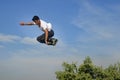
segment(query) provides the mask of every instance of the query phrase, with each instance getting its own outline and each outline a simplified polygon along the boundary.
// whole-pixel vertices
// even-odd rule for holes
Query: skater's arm
[[[48,30],[46,29],[44,30],[45,34],[45,43],[48,44],[47,39],[48,41]]]
[[[35,25],[35,23],[33,22],[20,22],[20,25],[24,26],[25,25]]]

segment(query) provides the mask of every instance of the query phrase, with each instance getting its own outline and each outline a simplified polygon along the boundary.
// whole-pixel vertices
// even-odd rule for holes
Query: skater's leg
[[[54,31],[52,30],[48,32],[48,39],[49,45],[52,45],[53,41],[52,42],[52,38],[54,35]]]
[[[41,43],[45,43],[45,34],[43,34],[37,37],[37,41]]]
[[[54,31],[52,30],[48,32],[48,38],[47,42],[48,40],[48,45],[52,45],[53,43],[52,39],[51,39],[54,35]],[[42,35],[37,37],[37,41],[41,43],[45,43],[45,33],[43,34]]]

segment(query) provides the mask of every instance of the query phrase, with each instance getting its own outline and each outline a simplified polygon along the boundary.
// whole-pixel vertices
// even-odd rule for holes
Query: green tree
[[[120,63],[116,63],[118,64],[111,65],[107,68],[105,70],[108,75],[112,77],[110,78],[113,78],[115,80],[120,80]]]
[[[86,57],[82,64],[79,65],[81,66],[76,66],[76,63],[69,64],[65,62],[61,65],[63,66],[63,71],[57,71],[56,74],[56,78],[59,80],[120,80],[120,63],[114,64],[115,65],[110,65],[108,68],[104,69],[101,67],[94,65],[92,61],[89,56],[87,57]]]
[[[75,80],[75,77],[77,72],[77,68],[75,63],[69,64],[65,62],[62,64],[64,70],[62,71],[60,71],[56,72],[57,78],[57,79],[62,80]]]

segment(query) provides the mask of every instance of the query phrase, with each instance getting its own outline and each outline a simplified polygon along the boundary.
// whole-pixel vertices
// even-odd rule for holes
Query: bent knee
[[[41,43],[44,43],[44,39],[40,37],[37,37],[36,40]]]

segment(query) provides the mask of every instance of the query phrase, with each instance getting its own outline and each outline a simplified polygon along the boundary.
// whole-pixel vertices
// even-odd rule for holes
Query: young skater
[[[44,43],[48,45],[52,45],[55,46],[58,40],[54,38],[52,38],[54,35],[54,31],[53,31],[51,23],[48,23],[41,19],[37,16],[34,16],[32,19],[33,22],[20,22],[20,25],[24,26],[25,25],[37,25],[44,33],[41,35],[37,37],[37,41],[41,42],[39,43]]]

